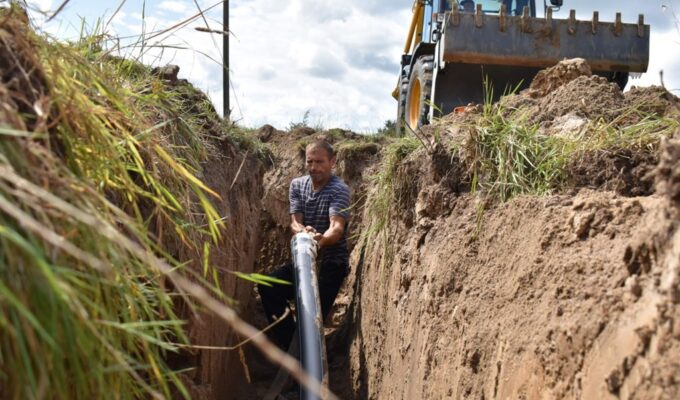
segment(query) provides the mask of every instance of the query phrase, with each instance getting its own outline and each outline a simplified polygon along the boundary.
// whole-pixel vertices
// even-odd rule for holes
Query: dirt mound
[[[657,165],[659,144],[662,138],[670,136],[680,120],[680,100],[662,87],[635,88],[624,94],[615,83],[608,82],[605,78],[590,74],[590,69],[584,60],[565,61],[539,74],[531,87],[517,94],[505,96],[496,104],[464,108],[462,112],[453,113],[422,129],[421,133],[429,147],[440,141],[452,156],[462,160],[460,182],[474,183],[482,175],[517,175],[530,180],[534,178],[520,176],[548,165],[561,165],[558,169],[546,172],[554,180],[546,186],[550,192],[562,192],[582,188],[609,190],[628,196],[648,195],[653,192],[653,179],[651,173]],[[497,171],[480,171],[482,153],[493,147],[496,140],[505,142],[510,146],[498,146],[501,152],[491,157],[498,159]],[[527,158],[526,168],[504,167],[519,164],[515,160]],[[512,186],[518,182],[499,183]],[[540,152],[548,147],[550,151]]]
[[[588,77],[592,75],[592,71],[585,59],[578,58],[561,61],[554,66],[541,71],[535,76],[528,90],[528,94],[534,98],[544,97],[561,86],[581,76]]]
[[[354,251],[352,262],[357,274],[353,297],[359,300],[350,308],[353,321],[351,352],[354,399],[464,398],[501,399],[677,398],[680,394],[680,326],[676,323],[680,310],[680,276],[677,166],[680,162],[680,148],[674,140],[660,146],[676,125],[677,98],[662,88],[634,89],[624,95],[615,84],[592,74],[583,62],[572,62],[546,71],[529,90],[502,99],[498,105],[470,108],[422,130],[426,148],[406,156],[396,168],[391,209],[399,213],[386,227],[388,247],[381,242],[368,242]],[[520,195],[502,203],[482,192],[470,192],[474,187],[492,190],[501,185],[516,185],[526,176],[504,166],[540,153],[528,163],[536,168],[551,152],[539,153],[546,143],[586,144],[558,170],[566,175],[555,195],[543,196]],[[472,174],[484,162],[507,174],[516,174],[519,179],[484,183],[490,174]],[[641,145],[647,133],[661,126],[664,133]],[[366,215],[364,229],[383,223]],[[368,194],[368,203],[385,192],[373,191]],[[497,165],[483,157],[500,158]],[[651,120],[662,122],[644,129]],[[484,153],[495,145],[501,150]],[[622,140],[629,134],[635,141]]]
[[[539,100],[534,113],[529,121],[534,122],[552,121],[557,118],[568,114],[572,114],[594,120],[612,121],[620,112],[625,105],[625,98],[616,84],[608,82],[607,79],[597,76],[580,76],[558,88]]]
[[[511,110],[523,109],[523,115],[528,116],[527,122],[539,124],[548,134],[563,131],[564,124],[573,124],[575,120],[583,122],[576,124],[575,128],[566,128],[571,131],[580,129],[584,123],[601,121],[605,123],[615,122],[618,126],[632,125],[643,118],[641,113],[661,117],[677,117],[680,113],[680,103],[678,98],[664,88],[656,86],[641,88],[634,87],[624,95],[616,84],[602,77],[592,74],[589,65],[582,59],[564,60],[555,66],[539,72],[529,88],[518,94],[507,96],[501,99],[500,105]],[[621,119],[622,114],[627,112],[633,114]]]
[[[660,86],[653,86],[649,87],[633,87],[627,92],[624,95],[628,104],[643,113],[653,115],[668,117],[673,117],[677,118],[680,114],[680,99],[664,88]]]
[[[563,122],[559,117],[574,116],[591,121],[601,120],[607,122],[613,121],[628,104],[624,96],[617,85],[602,77],[594,75],[590,76],[580,75],[557,86],[551,86],[549,92],[543,91],[538,92],[528,89],[516,95],[507,96],[501,100],[500,104],[504,107],[515,110],[524,109],[524,115],[528,116],[527,122],[531,124],[538,124],[546,130]]]

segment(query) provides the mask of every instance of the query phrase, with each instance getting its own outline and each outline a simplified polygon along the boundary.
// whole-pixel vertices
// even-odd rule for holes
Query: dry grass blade
[[[337,398],[303,372],[296,361],[265,339],[261,332],[244,322],[224,301],[224,294],[172,255],[178,246],[210,267],[207,242],[219,240],[223,219],[209,199],[218,195],[199,179],[202,164],[213,151],[213,140],[202,127],[209,122],[219,129],[216,114],[190,94],[168,89],[142,65],[113,57],[102,45],[108,38],[104,33],[86,37],[74,44],[55,43],[35,35],[13,18],[0,12],[3,29],[0,51],[30,85],[13,90],[39,93],[49,97],[46,137],[28,132],[18,123],[0,133],[0,293],[0,385],[9,398],[42,398],[48,391],[51,398],[92,398],[107,392],[122,398],[152,398],[190,397],[177,374],[166,362],[168,353],[189,342],[174,311],[175,291],[182,295],[189,307],[200,305],[231,325],[236,333],[250,341],[271,360],[285,368],[304,385],[328,398]],[[199,17],[201,13],[174,26],[145,36],[142,41],[168,33]],[[39,120],[29,112],[18,117],[19,121]],[[166,292],[167,282],[172,283],[173,293]],[[262,150],[248,143],[254,153]]]
[[[175,269],[149,252],[107,223],[79,210],[48,192],[36,186],[5,168],[0,173],[3,178],[18,186],[26,189],[38,197],[49,202],[60,210],[68,214],[82,223],[88,225],[99,232],[108,239],[119,244],[147,265],[152,266],[169,278],[176,287],[228,323],[243,337],[248,338],[273,362],[284,367],[297,380],[314,392],[326,398],[333,400],[338,398],[333,395],[317,381],[312,378],[302,370],[298,362],[265,338],[260,335],[260,331],[248,324],[239,317],[233,309],[214,299],[205,288],[178,274]]]
[[[55,18],[65,7],[70,1],[71,0],[66,0],[62,2],[62,3],[56,10],[49,18],[47,18],[46,22],[49,22]]]
[[[195,27],[194,29],[197,31],[201,32],[210,33],[214,33],[222,35],[227,35],[231,34],[229,32],[225,30],[221,30],[203,27]]]
[[[223,0],[208,7],[204,10],[201,10],[195,14],[167,28],[154,32],[150,32],[149,36],[143,37],[144,41],[148,41],[168,33],[172,32],[185,26],[197,19],[203,16],[204,13],[222,4],[223,4]],[[128,38],[133,38],[137,36],[132,36],[130,37],[121,37],[121,39]]]
[[[33,218],[24,212],[3,196],[0,194],[0,209],[17,220],[21,226],[25,227],[35,234],[40,236],[54,246],[66,252],[75,258],[82,261],[98,271],[105,272],[109,270],[108,266],[100,260],[92,255],[80,249],[64,238],[45,226],[41,224]]]
[[[122,8],[125,4],[127,0],[121,0],[118,6],[106,23],[104,26],[104,31],[106,32],[108,28],[114,19],[119,13]]]

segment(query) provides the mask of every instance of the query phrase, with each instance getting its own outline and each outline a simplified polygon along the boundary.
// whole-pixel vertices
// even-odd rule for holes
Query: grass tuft
[[[413,179],[413,177],[399,176],[398,169],[404,159],[422,146],[422,142],[413,136],[404,136],[389,144],[383,151],[383,156],[379,170],[371,179],[372,188],[367,198],[365,208],[365,215],[366,227],[362,233],[361,242],[366,243],[369,254],[376,245],[383,248],[382,266],[390,264],[392,255],[390,240],[391,229],[397,228],[392,222],[396,219],[399,212],[400,196],[400,181],[406,179]]]
[[[468,127],[471,135],[464,145],[458,149],[469,167],[473,191],[479,190],[504,202],[520,194],[544,195],[558,192],[564,188],[568,172],[566,167],[574,160],[582,159],[587,152],[614,152],[619,149],[630,149],[651,153],[656,152],[662,138],[671,136],[678,126],[678,120],[643,113],[634,107],[622,110],[618,118],[610,122],[592,121],[576,136],[549,135],[542,133],[537,124],[528,124],[524,110],[506,110],[501,105],[486,103],[480,117],[473,126]],[[632,124],[623,124],[629,120],[639,121]]]
[[[0,99],[5,106],[0,118],[0,398],[156,398],[188,395],[175,372],[164,360],[187,340],[160,272],[147,261],[160,255],[179,272],[205,284],[214,277],[208,265],[202,276],[192,272],[174,257],[183,252],[207,253],[224,228],[212,201],[219,196],[203,183],[201,165],[215,150],[213,144],[220,131],[207,106],[194,101],[184,87],[173,90],[140,65],[105,55],[92,37],[67,45],[36,35],[9,10],[1,10],[0,23],[2,30],[0,71],[18,77],[0,85]]]

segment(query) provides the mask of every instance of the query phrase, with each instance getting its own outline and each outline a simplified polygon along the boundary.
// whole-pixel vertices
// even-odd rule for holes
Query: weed
[[[563,188],[567,175],[566,166],[571,162],[582,157],[587,152],[605,152],[617,149],[635,149],[652,152],[658,148],[661,138],[672,135],[679,124],[676,120],[645,114],[634,108],[623,110],[615,120],[608,123],[601,121],[593,121],[576,137],[542,134],[537,125],[528,124],[523,110],[509,112],[501,106],[488,103],[484,106],[482,115],[471,129],[471,136],[464,147],[463,152],[471,169],[472,183],[472,191],[480,190],[503,201],[520,194],[544,195],[558,191]],[[622,121],[630,120],[631,115],[639,122],[630,125],[622,124]]]
[[[0,366],[0,393],[8,398],[96,398],[113,394],[120,398],[171,397],[175,392],[188,397],[176,373],[165,362],[166,356],[187,341],[160,271],[148,261],[160,255],[180,273],[209,286],[206,280],[214,278],[209,265],[200,276],[172,257],[169,249],[185,248],[194,253],[208,252],[211,244],[217,241],[223,228],[210,198],[217,195],[200,180],[202,163],[213,151],[211,132],[204,133],[210,116],[205,111],[193,113],[192,102],[148,74],[148,69],[106,55],[85,40],[73,45],[51,42],[30,32],[7,11],[1,11],[0,21],[5,31],[0,50],[10,67],[23,72],[14,83],[9,84],[11,100],[2,121],[12,127],[0,132]],[[24,134],[7,135],[4,131]]]
[[[373,188],[368,195],[365,208],[367,227],[362,234],[370,254],[375,245],[381,246],[383,250],[381,266],[391,264],[392,252],[392,247],[389,242],[390,238],[390,229],[395,227],[391,222],[396,219],[399,210],[397,206],[400,201],[398,188],[400,179],[412,179],[412,177],[398,177],[398,167],[405,158],[423,145],[415,136],[405,136],[388,145],[384,151],[382,160],[378,173],[371,178]]]
[[[258,157],[258,158],[269,165],[272,161],[272,150],[255,135],[256,130],[254,129],[241,127],[230,123],[229,125],[223,128],[224,136],[226,139],[240,148],[250,152]]]

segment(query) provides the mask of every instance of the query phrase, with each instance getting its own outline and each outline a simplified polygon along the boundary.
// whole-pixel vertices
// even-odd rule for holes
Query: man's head
[[[315,141],[307,145],[305,150],[307,170],[315,186],[318,187],[325,185],[329,181],[332,174],[332,169],[336,163],[335,153],[331,145],[326,140],[315,140]]]

